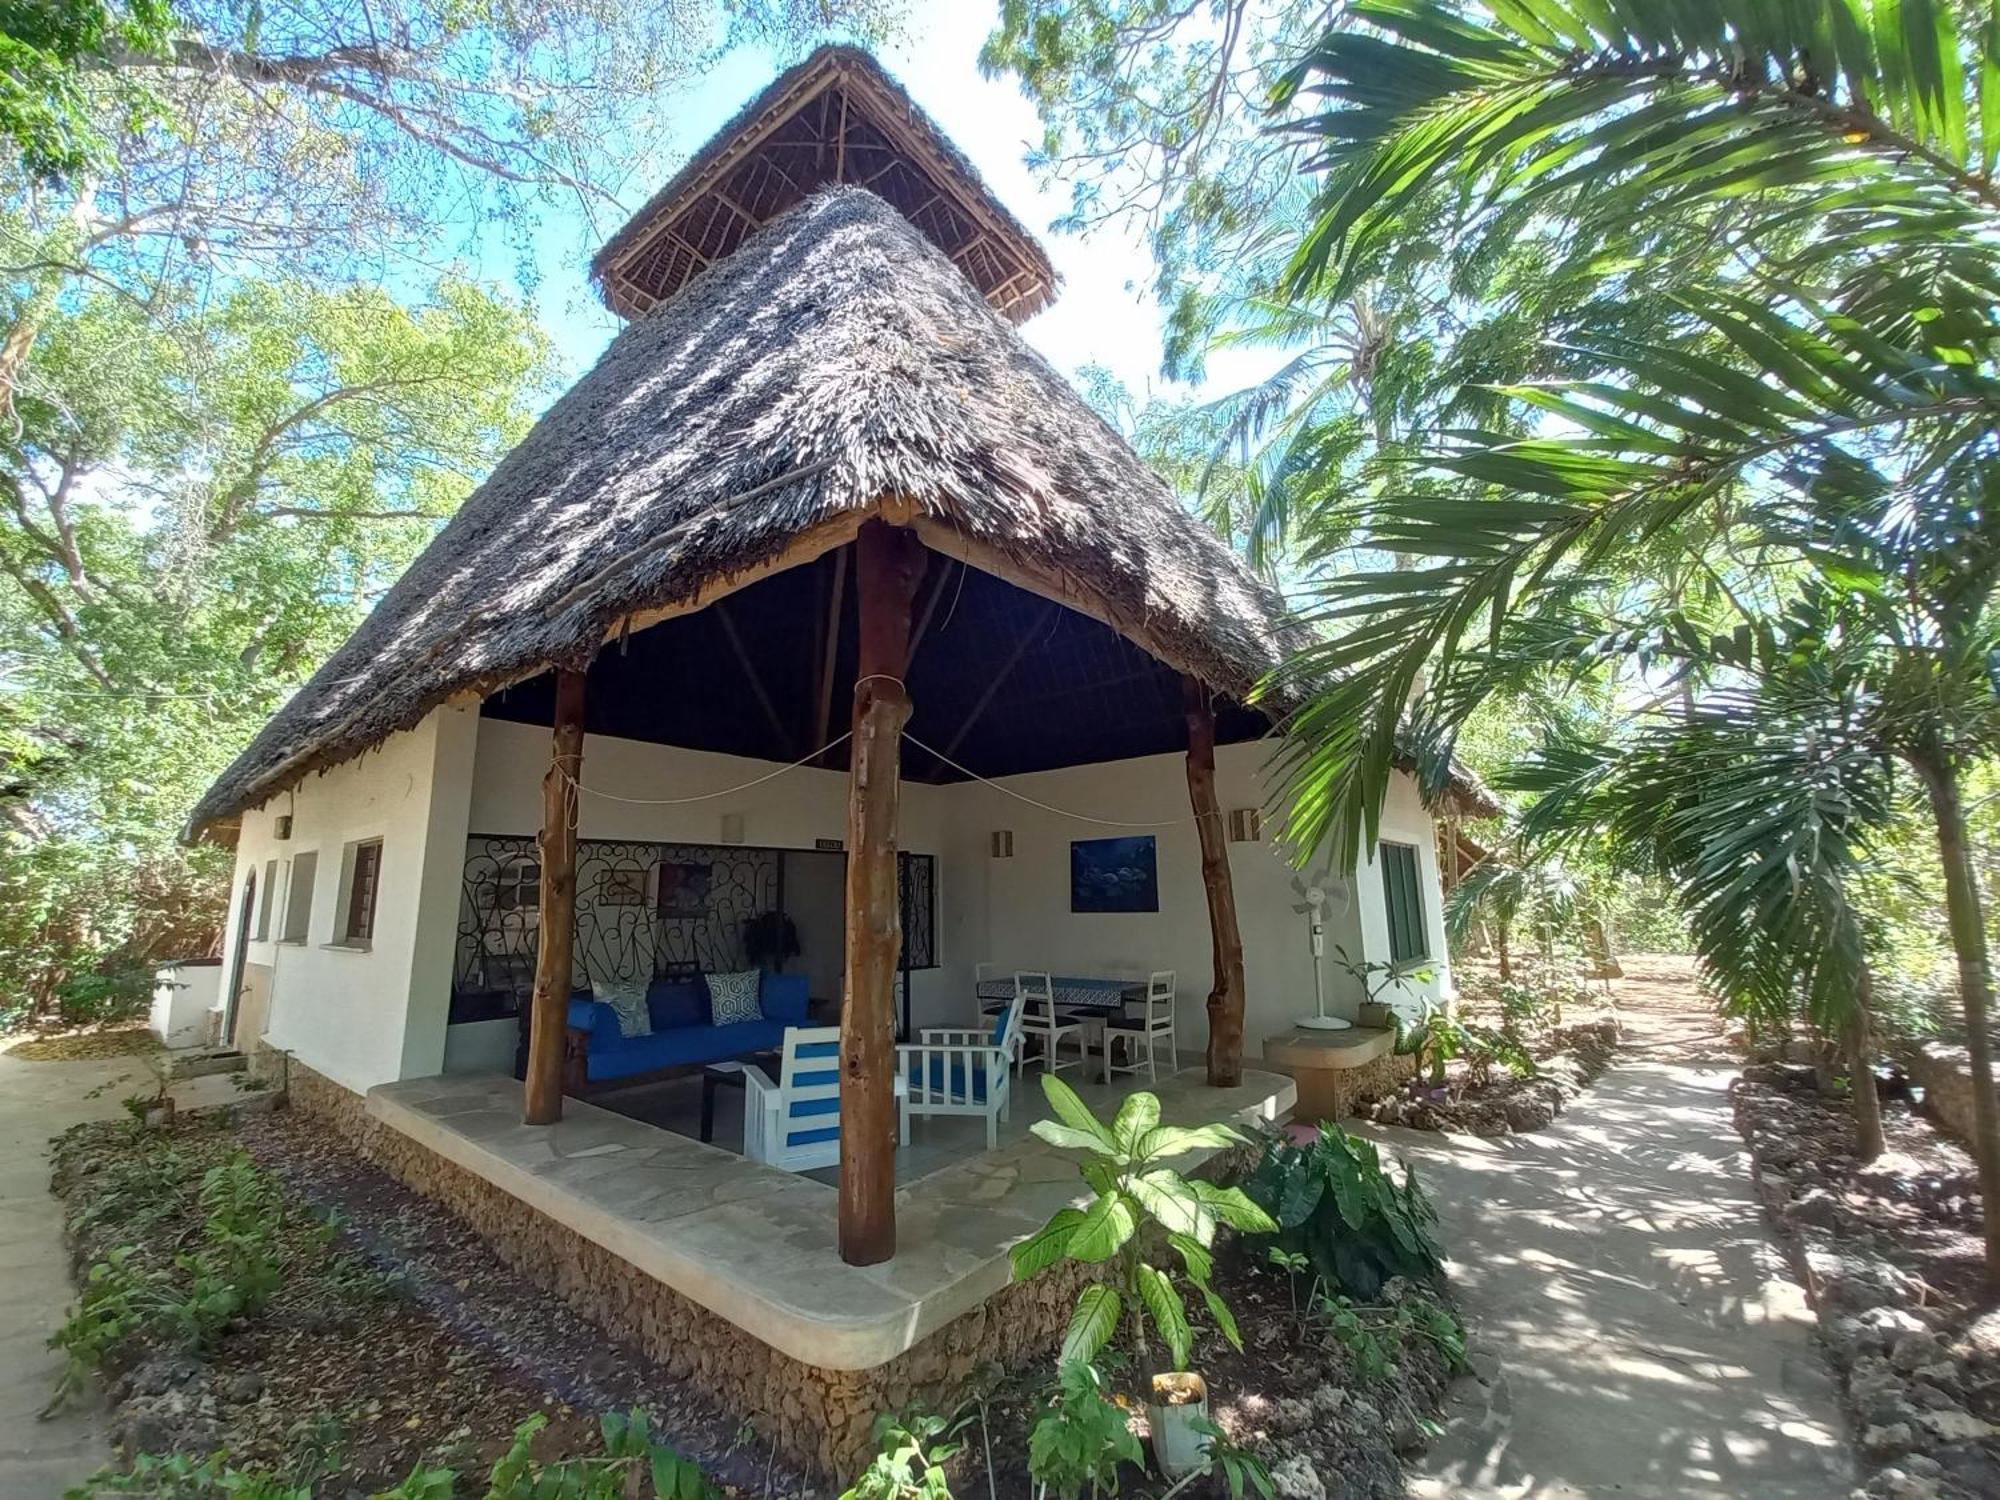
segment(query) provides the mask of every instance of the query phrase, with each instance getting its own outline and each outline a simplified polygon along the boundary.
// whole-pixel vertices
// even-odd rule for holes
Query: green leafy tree
[[[0,851],[0,939],[18,959],[0,985],[0,1010],[47,1013],[108,964],[139,970],[158,957],[203,952],[220,919],[221,850],[182,850],[175,839],[192,800],[242,742],[350,630],[527,422],[529,404],[549,380],[547,347],[518,305],[449,279],[407,308],[380,291],[248,282],[220,300],[141,309],[107,292],[56,310],[15,400],[15,426],[0,436],[0,743],[8,820]]]
[[[163,56],[173,33],[173,10],[165,0],[139,0],[127,5],[108,5],[99,0],[63,0],[59,3],[14,5],[0,24],[0,66],[7,82],[0,89],[0,129],[17,150],[23,172],[42,183],[59,180],[105,158],[113,150],[104,132],[110,121],[91,99],[90,74],[109,68],[117,57]],[[124,123],[141,128],[146,122],[145,98],[134,96],[125,112]]]

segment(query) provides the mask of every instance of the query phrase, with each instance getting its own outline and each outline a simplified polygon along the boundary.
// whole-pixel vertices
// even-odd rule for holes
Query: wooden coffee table
[[[773,1077],[783,1054],[769,1051],[707,1065],[702,1070],[701,1112],[698,1139],[704,1143],[712,1143],[716,1090],[725,1087],[745,1091],[744,1071],[747,1066],[757,1066]]]

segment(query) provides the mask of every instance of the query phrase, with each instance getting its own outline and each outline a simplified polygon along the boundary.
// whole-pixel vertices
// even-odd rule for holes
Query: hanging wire
[[[842,733],[819,749],[800,759],[746,782],[726,788],[697,795],[673,798],[635,798],[621,796],[582,785],[575,777],[558,765],[557,771],[578,793],[621,804],[639,806],[669,806],[693,804],[719,799],[752,789],[803,767],[851,738],[852,730]]]
[[[745,792],[809,765],[853,737],[851,729],[839,735],[816,751],[758,777],[730,787],[691,796],[668,798],[638,798],[622,796],[584,785],[561,766],[555,769],[579,794],[630,806],[675,806],[702,803]],[[1137,821],[1107,819],[1056,806],[1022,794],[973,771],[905,731],[903,739],[959,773],[1006,796],[1054,816],[1081,823],[1121,829],[1157,829],[1197,824],[1198,817],[1187,816],[1164,820]]]
[[[1156,829],[1196,824],[1199,820],[1193,816],[1157,821],[1129,821],[1100,818],[1055,806],[1017,792],[969,769],[905,731],[904,738],[912,745],[962,774],[1020,802],[1062,818],[1105,827],[1133,829]],[[1219,809],[1215,816],[1221,816]]]

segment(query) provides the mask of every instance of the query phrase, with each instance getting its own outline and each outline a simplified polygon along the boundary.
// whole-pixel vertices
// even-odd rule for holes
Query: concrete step
[[[169,1066],[169,1078],[175,1081],[219,1074],[240,1073],[246,1069],[248,1060],[243,1053],[234,1049],[206,1048],[172,1054]]]

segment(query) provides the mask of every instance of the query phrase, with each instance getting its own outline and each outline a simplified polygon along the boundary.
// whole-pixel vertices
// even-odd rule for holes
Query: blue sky
[[[1023,162],[1029,143],[1042,134],[1037,116],[1011,80],[987,80],[975,63],[994,13],[988,5],[955,0],[950,4],[915,4],[901,39],[879,50],[882,61],[975,164],[993,190],[1024,223],[1039,232],[1064,282],[1057,302],[1024,325],[1023,333],[1058,369],[1071,376],[1085,363],[1104,364],[1137,396],[1170,389],[1159,378],[1160,318],[1149,294],[1151,260],[1138,230],[1114,225],[1085,238],[1048,233],[1046,226],[1069,207],[1065,186],[1043,189]],[[595,231],[579,218],[552,213],[531,247],[537,275],[535,306],[572,379],[592,362],[618,326],[589,287],[586,266],[600,239],[616,227],[610,217]],[[654,177],[663,180],[780,70],[784,61],[758,48],[734,50],[694,91],[678,93],[669,102],[675,116],[670,161]],[[1243,361],[1225,358],[1211,372],[1209,387],[1220,392],[1258,373]],[[482,274],[512,283],[514,254],[481,256]],[[621,196],[634,208],[658,185],[658,180],[632,181]]]

